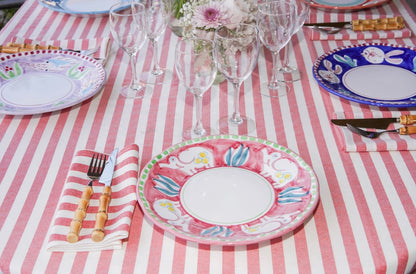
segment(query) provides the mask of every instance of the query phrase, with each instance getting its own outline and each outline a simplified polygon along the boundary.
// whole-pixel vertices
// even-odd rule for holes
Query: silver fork
[[[391,132],[395,132],[400,134],[401,135],[406,135],[415,134],[416,132],[416,126],[409,126],[403,127],[396,129],[380,131],[367,131],[351,125],[347,124],[348,130],[349,128],[352,132],[371,139],[378,138],[381,134]]]
[[[102,154],[98,154],[97,157],[94,153],[90,163],[89,168],[87,172],[87,175],[90,179],[90,183],[89,181],[88,186],[92,186],[93,181],[99,179],[104,169],[107,158],[107,155]]]
[[[70,226],[70,230],[67,235],[67,241],[71,243],[77,242],[79,238],[79,233],[81,229],[83,220],[86,216],[86,211],[88,207],[90,199],[93,193],[93,189],[92,187],[93,181],[99,179],[104,169],[107,158],[107,156],[103,154],[93,154],[87,173],[87,175],[90,179],[89,183],[84,189],[81,197],[78,203],[78,206],[74,214],[73,220],[71,222]]]

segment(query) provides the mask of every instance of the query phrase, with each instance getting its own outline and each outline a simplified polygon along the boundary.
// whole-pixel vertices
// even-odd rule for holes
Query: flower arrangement
[[[221,26],[225,26],[230,29],[234,29],[239,23],[255,24],[256,20],[255,16],[257,9],[257,1],[251,0],[177,0],[176,6],[175,17],[179,19],[181,25],[184,29],[183,34],[186,37],[194,36],[206,39],[213,39],[215,30]]]

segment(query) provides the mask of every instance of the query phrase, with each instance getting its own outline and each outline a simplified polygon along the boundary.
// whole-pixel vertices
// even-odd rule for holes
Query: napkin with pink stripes
[[[371,40],[376,39],[378,40],[383,39],[387,39],[406,38],[411,37],[412,33],[410,29],[405,25],[404,29],[397,30],[389,30],[367,31],[354,31],[351,29],[341,29],[338,33],[332,34],[328,34],[317,30],[310,27],[304,27],[304,29],[311,40]],[[383,16],[377,15],[371,15],[361,19],[371,19],[380,18]],[[348,20],[344,18],[338,21],[351,21],[350,16]],[[394,17],[393,15],[388,17]],[[352,19],[358,19],[357,17]]]
[[[139,148],[135,143],[119,151],[117,158],[111,187],[112,187],[111,199],[108,210],[108,219],[105,225],[105,238],[100,242],[96,242],[92,241],[91,236],[95,223],[95,216],[98,210],[99,200],[103,187],[98,181],[94,181],[93,186],[94,193],[91,198],[86,217],[85,216],[79,236],[79,241],[75,243],[70,243],[66,241],[66,236],[70,228],[70,224],[78,205],[79,200],[85,187],[86,187],[90,179],[86,175],[90,161],[94,151],[88,150],[82,150],[77,152],[72,161],[54,217],[47,246],[47,251],[58,251],[62,252],[67,251],[95,251],[111,249],[120,249],[124,239],[128,238],[131,220],[137,202],[136,193],[136,184],[138,179],[139,155]]]
[[[416,134],[410,135],[400,135],[397,133],[385,133],[374,139],[367,138],[351,132],[347,127],[333,125],[337,139],[342,149],[343,150],[349,152],[378,151],[389,151],[412,150],[416,150]],[[370,118],[379,118],[398,117],[405,114],[416,114],[414,113],[395,113],[394,117],[393,115],[386,116],[367,114],[336,112],[333,118],[337,119]],[[398,122],[390,125],[388,129],[392,129],[402,127]]]
[[[104,65],[105,65],[108,56],[110,52],[111,42],[109,37],[101,38],[79,39],[63,40],[59,40],[39,41],[31,39],[20,37],[14,37],[11,42],[22,44],[24,43],[29,44],[38,44],[43,46],[47,45],[58,46],[64,49],[78,50],[82,50],[93,49],[98,47],[98,51],[90,56],[95,58],[99,61]]]

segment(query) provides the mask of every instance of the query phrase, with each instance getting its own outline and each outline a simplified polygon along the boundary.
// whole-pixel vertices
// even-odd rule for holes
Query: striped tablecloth
[[[282,237],[247,246],[225,247],[204,245],[178,238],[153,225],[136,205],[130,229],[130,235],[120,250],[95,252],[62,253],[46,251],[48,238],[57,206],[73,156],[80,150],[87,149],[109,153],[115,147],[122,147],[135,143],[140,147],[140,157],[142,165],[165,148],[181,141],[181,132],[195,122],[193,96],[179,83],[175,73],[160,86],[150,87],[152,95],[140,100],[125,100],[119,95],[121,84],[130,82],[128,56],[114,44],[105,67],[108,79],[102,91],[92,98],[76,106],[51,113],[21,116],[0,115],[0,270],[4,273],[54,272],[93,273],[156,273],[197,273],[269,273],[273,271],[284,273],[340,273],[409,272],[416,266],[416,151],[361,152],[343,152],[335,134],[335,130],[329,121],[336,112],[371,112],[375,115],[396,115],[413,110],[372,107],[344,100],[321,89],[312,75],[312,64],[319,56],[332,49],[369,40],[310,40],[302,30],[291,39],[291,60],[302,72],[302,80],[291,84],[292,90],[288,97],[270,99],[259,94],[260,83],[268,80],[267,74],[271,69],[271,54],[263,48],[258,63],[251,77],[244,82],[241,100],[242,111],[256,120],[256,131],[251,135],[278,143],[297,153],[314,169],[320,185],[320,202],[314,214],[298,228]],[[40,5],[37,0],[27,0],[14,17],[0,33],[0,43],[5,43],[17,36],[41,41],[85,38],[110,37],[108,17],[77,17],[52,11]],[[224,82],[213,87],[203,97],[203,124],[216,128],[219,117],[232,112],[231,84]],[[416,33],[416,17],[402,0],[394,0],[371,10],[356,11],[360,16],[400,14],[404,17],[412,33]],[[168,30],[160,40],[160,64],[174,71],[174,49],[178,38]],[[349,20],[352,14],[312,9],[311,20]],[[138,71],[150,69],[152,57],[151,45],[147,42],[139,54]],[[416,37],[372,41],[416,46]]]

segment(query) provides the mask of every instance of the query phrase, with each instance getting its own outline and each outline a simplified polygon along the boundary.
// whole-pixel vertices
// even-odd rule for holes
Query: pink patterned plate
[[[138,201],[146,215],[155,224],[181,238],[201,243],[217,245],[242,245],[259,242],[281,236],[293,230],[304,222],[306,218],[312,214],[319,200],[319,185],[313,170],[297,155],[288,149],[271,142],[252,137],[232,135],[220,135],[191,140],[168,148],[145,165],[141,173],[137,189]]]
[[[38,50],[40,51],[25,52],[7,55],[0,58],[0,113],[16,115],[35,114],[54,111],[66,108],[79,103],[91,97],[100,90],[105,81],[105,71],[102,65],[98,61],[93,58],[85,56],[75,52],[54,50]]]

